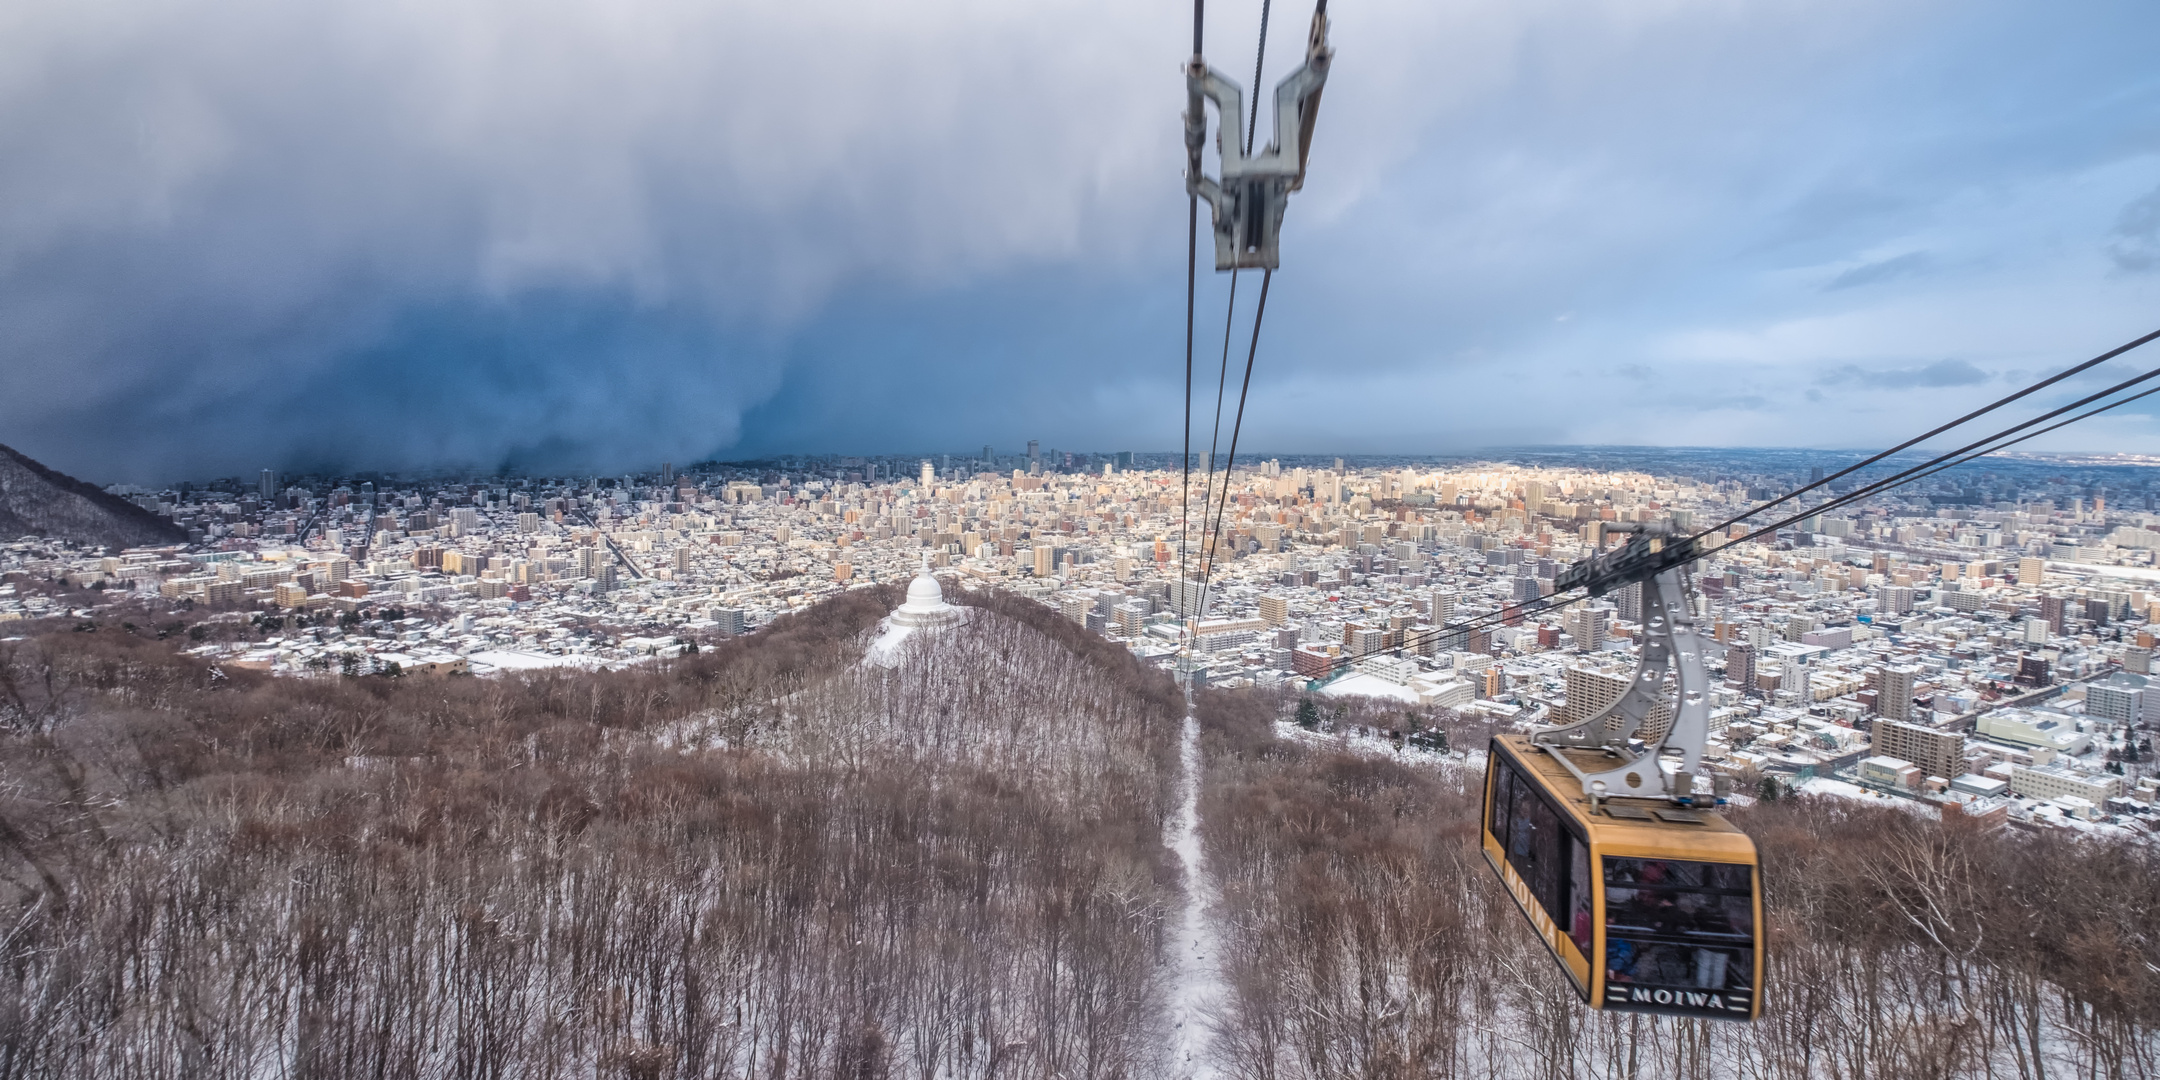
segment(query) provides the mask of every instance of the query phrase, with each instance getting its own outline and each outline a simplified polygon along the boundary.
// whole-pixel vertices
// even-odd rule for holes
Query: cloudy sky
[[[789,0],[26,0],[0,7],[0,441],[88,478],[150,481],[277,467],[607,469],[782,451],[936,451],[1025,443],[1100,450],[1174,448],[1182,399],[1184,222],[1179,116],[1190,7],[1133,0]],[[1331,12],[1336,57],[1306,188],[1290,208],[1243,437],[1258,452],[1447,451],[1508,443],[1879,446],[2160,325],[2160,7],[2147,0],[1339,0]],[[1260,4],[1216,2],[1208,14],[1209,59],[1249,83]],[[2070,430],[2044,446],[2160,452],[2160,421],[2140,413]],[[1300,63],[1309,7],[1276,8],[1264,83]],[[1227,279],[1202,271],[1200,354],[1219,361]]]

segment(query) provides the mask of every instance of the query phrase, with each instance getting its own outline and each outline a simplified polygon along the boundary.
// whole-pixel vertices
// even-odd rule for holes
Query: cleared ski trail
[[[1220,1075],[1212,1056],[1212,1017],[1221,1009],[1226,993],[1217,963],[1216,937],[1207,899],[1209,891],[1198,832],[1198,806],[1202,776],[1197,719],[1189,713],[1183,723],[1180,754],[1182,775],[1180,804],[1166,839],[1180,860],[1185,903],[1174,941],[1176,964],[1170,996],[1170,1076],[1182,1080],[1211,1080]]]

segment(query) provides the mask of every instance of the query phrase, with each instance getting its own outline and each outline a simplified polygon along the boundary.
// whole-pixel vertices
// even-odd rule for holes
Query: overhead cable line
[[[1909,482],[1927,478],[1944,471],[2002,451],[2011,447],[2138,400],[2160,393],[2160,385],[2127,397],[2098,406],[2078,415],[2061,420],[2046,427],[1986,446],[1912,476]],[[2119,384],[2115,387],[2036,419],[2021,427],[2044,420],[2128,386],[2160,375],[2160,369]],[[2012,429],[1991,437],[1989,441],[2011,434],[2018,429]]]
[[[1256,310],[1229,452],[1225,462],[1223,488],[1214,521],[1208,533],[1208,547],[1204,549],[1202,586],[1199,611],[1204,612],[1216,554],[1219,547],[1217,540],[1225,519],[1242,417],[1246,402],[1273,270],[1263,272],[1263,285]]]
[[[2033,418],[1870,483],[1820,505],[1801,510],[1769,524],[1753,528],[1742,536],[1721,541],[1716,548],[1702,547],[1696,541],[1801,494],[1817,485],[1810,485],[1729,519],[1725,524],[1677,541],[1694,549],[1673,565],[1686,565],[1721,549],[1770,535],[1803,520],[1872,497],[2143,398],[2160,392],[2160,386],[2105,404],[2043,428],[2027,432],[2032,427],[2160,376],[2159,367]],[[1498,611],[1410,636],[1401,643],[1377,655],[1391,655],[1442,637],[1541,614],[1591,598],[1587,594],[1562,600],[1557,595],[1532,603],[1504,606]],[[2157,331],[2047,380],[2054,382],[2160,337]],[[1328,675],[1361,657],[1341,657],[1330,660]],[[1984,409],[1929,433],[1933,435],[1990,410]],[[2003,400],[1999,405],[2046,386],[2044,382]],[[1880,460],[1887,452],[1870,460]]]
[[[1195,282],[1197,251],[1197,197],[1192,195],[1189,199],[1188,228],[1188,263],[1185,344],[1185,366],[1184,431],[1182,448],[1183,476],[1181,491],[1181,520],[1179,546],[1179,572],[1182,579],[1188,573],[1186,553],[1189,533],[1189,504],[1191,464],[1191,407],[1192,401]]]
[[[1261,97],[1262,78],[1271,4],[1271,0],[1263,0],[1258,39],[1258,45],[1252,89],[1251,117],[1243,144],[1245,150],[1249,156],[1255,138]]]
[[[1914,479],[1923,479],[1950,468],[1965,464],[1982,457],[1998,453],[2010,447],[2130,403],[2160,393],[2160,387],[2153,387],[2126,398],[2097,407],[2085,413],[2059,421],[2045,428],[2019,436],[2006,442],[1981,450],[1922,474]]]
[[[1984,447],[2034,426],[2160,376],[2160,368],[2155,368],[2063,406],[1871,483],[1830,501],[1792,515],[1772,525],[1755,529],[1734,542],[1741,542],[1777,530],[1800,520],[1823,513],[1918,479],[1923,476],[1958,463],[1958,459]],[[2159,331],[2143,340],[2160,337]],[[2131,398],[2114,404],[2124,404]]]
[[[1227,386],[1227,359],[1232,340],[1238,275],[1238,270],[1232,269],[1229,296],[1226,308],[1218,381],[1218,387],[1203,489],[1203,529],[1208,525],[1208,508],[1213,502],[1213,481],[1219,445],[1220,419]],[[1208,559],[1203,548],[1202,559],[1203,581],[1207,571]]]
[[[1202,553],[1201,601],[1193,617],[1204,615],[1215,532],[1210,525],[1208,506],[1215,498],[1213,485],[1214,469],[1219,443],[1220,416],[1226,394],[1228,352],[1231,344],[1231,328],[1233,324],[1239,269],[1233,266],[1226,308],[1225,326],[1217,395],[1203,495],[1203,529],[1207,530]],[[1252,92],[1251,119],[1240,145],[1245,155],[1249,157],[1256,133],[1258,112],[1262,95],[1258,93],[1264,68],[1265,45],[1272,0],[1263,0]],[[1225,471],[1225,490],[1230,481]],[[1239,409],[1241,415],[1244,402],[1242,396]]]
[[[1279,230],[1289,195],[1302,187],[1313,126],[1334,50],[1327,45],[1325,0],[1317,0],[1304,62],[1275,88],[1274,139],[1263,152],[1254,153],[1271,0],[1263,0],[1249,120],[1242,105],[1244,90],[1208,65],[1201,54],[1203,10],[1195,0],[1194,53],[1186,68],[1185,138],[1188,155],[1189,233],[1185,479],[1181,513],[1179,587],[1175,598],[1186,628],[1182,636],[1188,652],[1196,642],[1198,621],[1204,615],[1219,548],[1218,538],[1226,518],[1231,477],[1274,268],[1279,265]],[[1188,554],[1192,534],[1190,516],[1191,390],[1197,200],[1203,197],[1210,206],[1216,270],[1232,271],[1202,507],[1203,545],[1196,595]],[[1220,497],[1214,495],[1215,454],[1220,445],[1220,418],[1227,391],[1227,362],[1234,323],[1238,270],[1258,267],[1266,272],[1256,308]],[[1207,127],[1205,101],[1216,105],[1220,178],[1209,178],[1202,169]]]
[[[1698,539],[1720,531],[1815,489],[1831,484],[1841,478],[1893,455],[2064,380],[2138,347],[2160,338],[2160,330],[2156,330],[2018,391],[1850,466],[1695,534],[1691,539]]]
[[[1189,503],[1191,464],[1191,419],[1197,252],[1197,210],[1200,196],[1188,184],[1188,261],[1185,334],[1185,382],[1182,455],[1183,471],[1179,548],[1179,574],[1181,582],[1189,577],[1187,551],[1190,529]],[[1194,0],[1193,23],[1193,55],[1196,60],[1202,55],[1204,19],[1204,0]],[[1192,126],[1188,119],[1188,139]]]
[[[1185,345],[1185,368],[1184,431],[1182,452],[1183,472],[1179,545],[1179,573],[1181,581],[1189,576],[1188,547],[1190,531],[1191,424],[1197,245],[1197,197],[1192,195],[1189,199],[1188,228],[1188,264]]]
[[[1217,551],[1221,512],[1210,518],[1209,503],[1216,500],[1213,484],[1216,455],[1219,445],[1220,416],[1226,394],[1228,352],[1231,345],[1239,267],[1232,266],[1213,430],[1211,437],[1203,505],[1203,530],[1199,597],[1191,616],[1194,621],[1204,617]],[[1272,0],[1263,0],[1253,83],[1251,121],[1240,145],[1244,156],[1250,157],[1257,128],[1257,119],[1261,97],[1259,90],[1264,69],[1265,45]],[[1256,312],[1243,386],[1249,388],[1253,353],[1256,349],[1272,267],[1265,269],[1262,296]],[[1233,435],[1230,459],[1233,464],[1237,434],[1246,400],[1245,389],[1241,389]],[[1231,476],[1226,463],[1221,501],[1226,506]]]

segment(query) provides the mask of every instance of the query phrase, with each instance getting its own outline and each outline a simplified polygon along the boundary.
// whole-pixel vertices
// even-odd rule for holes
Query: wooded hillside
[[[1480,771],[1406,766],[1366,754],[1274,737],[1283,702],[1244,692],[1202,698],[1209,772],[1202,817],[1210,864],[1221,876],[1234,995],[1224,1032],[1240,1077],[1627,1077],[2128,1078],[2160,1075],[2160,940],[2155,937],[2160,855],[2150,843],[2083,842],[2006,830],[1989,833],[1839,799],[1789,798],[1736,811],[1730,817],[1756,839],[1763,863],[1769,965],[1763,1018],[1750,1025],[1585,1010],[1479,853]],[[1478,733],[1452,723],[1455,745],[1478,746]]]
[[[283,679],[215,668],[180,653],[192,635],[105,621],[38,625],[0,651],[0,1077],[1167,1077],[1166,987],[1183,895],[1163,836],[1178,798],[1181,697],[1166,677],[1030,601],[977,597],[968,624],[907,642],[897,667],[864,663],[867,638],[897,591],[865,589],[701,653],[623,672]],[[1225,991],[1216,1045],[1228,1075],[1269,1080],[1348,1077],[2146,1077],[2160,1074],[2160,953],[2152,919],[2160,865],[2152,847],[1963,828],[1841,801],[1787,799],[1734,812],[1764,851],[1771,980],[1765,1017],[1753,1026],[1589,1013],[1579,1005],[1476,851],[1477,764],[1277,734],[1295,700],[1243,691],[1203,693],[1201,829]],[[1456,716],[1420,717],[1458,750],[1481,748],[1485,730]],[[1368,702],[1333,719],[1381,725],[1391,707]]]
[[[0,985],[0,1076],[774,1076],[1143,1076],[1157,1051],[1156,961],[1170,889],[1159,832],[1181,706],[1170,685],[1032,606],[1007,605],[916,649],[897,671],[859,665],[861,635],[898,598],[867,590],[718,649],[647,670],[512,677],[284,680],[215,674],[157,642],[108,627],[0,646],[9,714],[0,763],[8,893],[7,977]]]

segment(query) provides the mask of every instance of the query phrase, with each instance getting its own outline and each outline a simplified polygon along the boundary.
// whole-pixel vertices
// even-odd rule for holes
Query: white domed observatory
[[[961,622],[962,610],[944,601],[941,585],[931,573],[926,556],[921,572],[910,584],[905,602],[897,608],[889,618],[890,626],[916,629],[948,626]]]
[[[880,623],[880,632],[870,645],[866,657],[867,662],[884,667],[894,667],[900,662],[902,644],[909,635],[921,631],[932,631],[959,624],[967,616],[967,610],[945,602],[941,585],[931,573],[926,556],[921,571],[910,584],[906,600]]]

